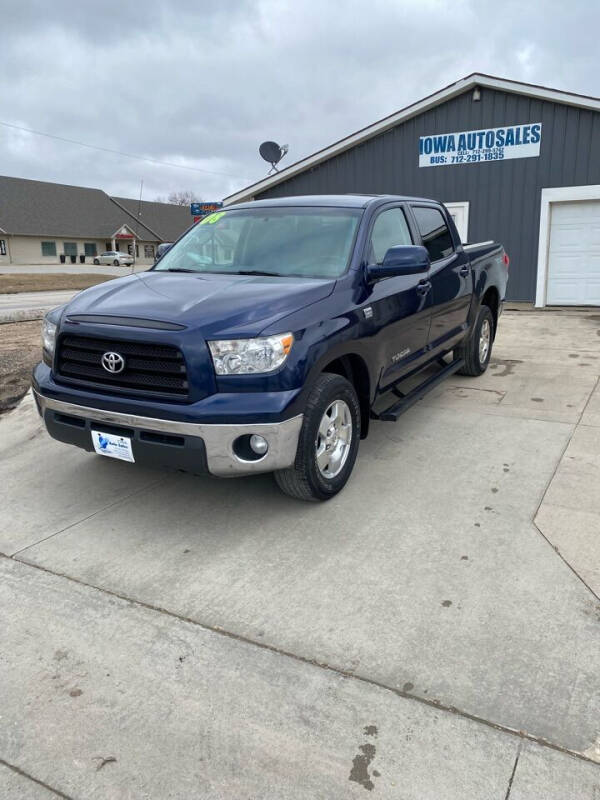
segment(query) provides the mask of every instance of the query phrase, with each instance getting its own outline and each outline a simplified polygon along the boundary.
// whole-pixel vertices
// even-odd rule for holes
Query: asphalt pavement
[[[410,800],[594,800],[600,796],[600,498],[600,363],[598,314],[505,313],[488,373],[477,379],[453,376],[394,423],[374,423],[347,489],[326,504],[303,504],[278,493],[270,476],[223,480],[155,471],[85,453],[51,440],[41,427],[31,397],[0,421],[0,748],[0,797],[151,798],[341,799],[371,797]]]

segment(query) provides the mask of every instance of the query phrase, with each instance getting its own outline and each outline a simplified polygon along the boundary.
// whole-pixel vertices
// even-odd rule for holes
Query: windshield
[[[158,271],[186,271],[328,278],[340,276],[347,268],[357,227],[363,209],[318,207],[263,207],[259,208],[220,211],[205,217],[165,254],[154,269]]]

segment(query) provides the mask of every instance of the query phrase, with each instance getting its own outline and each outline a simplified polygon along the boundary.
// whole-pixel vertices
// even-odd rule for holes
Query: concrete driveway
[[[453,377],[394,423],[374,423],[347,490],[326,505],[301,504],[279,494],[268,476],[225,481],[145,470],[80,452],[50,440],[41,428],[29,399],[0,422],[0,665],[0,798],[274,798],[392,798],[406,800],[598,800],[600,796],[600,486],[600,314],[506,312],[489,369],[481,379]]]

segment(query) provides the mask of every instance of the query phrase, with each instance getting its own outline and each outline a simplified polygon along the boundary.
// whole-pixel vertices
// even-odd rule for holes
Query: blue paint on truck
[[[392,420],[452,371],[477,376],[487,368],[508,281],[508,258],[498,243],[463,246],[446,207],[432,200],[405,197],[344,195],[276,199],[236,205],[210,215],[183,235],[151,270],[88,288],[44,320],[44,359],[33,372],[34,397],[52,437],[92,451],[92,429],[130,438],[135,461],[224,476],[273,471],[282,490],[301,499],[324,500],[344,487],[372,420]],[[101,358],[107,353],[121,355],[122,361]],[[414,389],[415,374],[424,376]],[[409,377],[414,388],[404,388]]]

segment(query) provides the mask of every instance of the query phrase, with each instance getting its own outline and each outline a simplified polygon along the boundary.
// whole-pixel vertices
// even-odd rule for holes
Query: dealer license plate
[[[92,430],[91,433],[94,449],[98,454],[131,462],[135,462],[134,461],[130,438],[120,436],[105,432]]]

